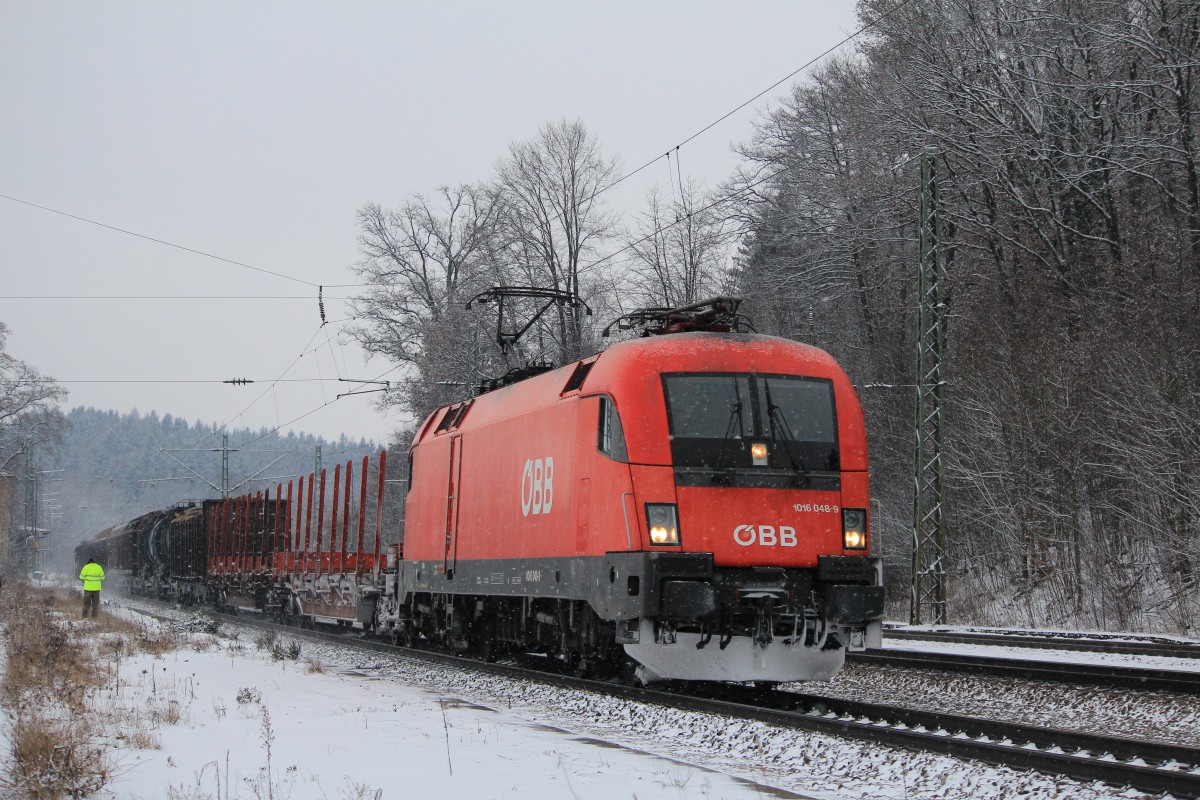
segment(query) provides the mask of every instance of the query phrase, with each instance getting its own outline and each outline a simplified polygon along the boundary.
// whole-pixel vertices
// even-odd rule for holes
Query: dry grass
[[[8,737],[10,746],[0,770],[0,786],[29,798],[78,797],[101,789],[110,778],[113,767],[90,724],[89,717],[76,712],[87,707],[90,693],[109,676],[98,664],[93,649],[80,644],[68,625],[60,623],[62,599],[49,591],[17,586],[15,591],[5,592],[1,613],[6,621],[3,633],[6,662],[0,693],[15,716]]]
[[[56,719],[41,713],[19,713],[10,735],[11,754],[5,769],[0,775],[0,786],[20,793],[25,797],[38,800],[64,797],[82,797],[102,789],[112,777],[114,766],[95,737],[86,734],[69,720]]]
[[[96,619],[78,621],[82,603],[76,595],[60,590],[18,585],[0,597],[3,646],[6,657],[0,695],[13,714],[6,753],[0,753],[0,790],[36,800],[86,796],[103,788],[112,779],[114,767],[109,751],[115,743],[103,734],[113,733],[128,746],[158,748],[154,727],[182,717],[178,700],[166,697],[141,709],[125,709],[119,724],[97,729],[91,720],[99,718],[114,722],[114,708],[99,709],[104,696],[118,696],[117,669],[121,658],[138,653],[162,654],[182,644],[178,634],[161,634],[144,625],[102,611]]]
[[[141,716],[131,716],[120,728],[117,737],[130,747],[138,749],[161,749],[161,743],[156,733],[156,729],[152,720]]]

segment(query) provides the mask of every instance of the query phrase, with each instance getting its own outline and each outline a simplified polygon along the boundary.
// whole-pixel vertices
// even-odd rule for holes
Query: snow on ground
[[[1118,732],[1124,736],[1200,748],[1200,697],[1170,693],[1096,687],[982,675],[855,664],[851,663],[829,683],[790,684],[785,688],[799,692],[866,703],[893,704],[921,710],[986,718],[1017,724],[1038,725],[1103,735]]]
[[[1200,671],[1200,659],[1054,649],[1049,642],[1046,648],[1006,646],[999,644],[970,644],[924,640],[888,638],[885,630],[883,644],[884,650],[895,650],[1002,658],[1071,664],[1091,665],[1190,672]]]
[[[785,687],[794,691],[868,703],[890,703],[923,710],[989,718],[1019,724],[1034,724],[1098,734],[1120,731],[1126,736],[1200,748],[1200,697],[1176,693],[1087,686],[992,676],[851,663],[829,683],[793,684]],[[1200,659],[1064,651],[999,645],[980,645],[888,639],[885,632],[885,649],[951,654],[996,656],[1016,659],[1200,672]]]
[[[659,756],[589,739],[495,708],[479,705],[420,686],[371,678],[353,671],[316,671],[304,661],[272,661],[240,643],[226,641],[212,651],[181,650],[162,657],[134,657],[121,667],[124,700],[135,705],[174,699],[181,708],[181,723],[157,729],[160,750],[129,749],[117,755],[125,770],[109,792],[120,798],[211,797],[373,798],[613,798],[756,798],[764,792],[744,780]]]
[[[127,748],[119,753],[124,772],[107,795],[116,798],[267,798],[268,780],[274,798],[585,798],[760,798],[769,797],[856,798],[1057,798],[1144,797],[1139,793],[1096,786],[788,730],[767,725],[647,705],[328,644],[301,641],[301,658],[275,661],[253,642],[262,633],[235,623],[222,623],[223,635],[192,634],[192,646],[163,656],[133,658],[121,666],[124,702],[147,704],[178,703],[180,723],[156,730],[160,749]],[[309,659],[322,663],[322,672],[310,671]]]
[[[926,632],[961,634],[979,634],[1004,636],[1041,637],[1050,642],[1057,638],[1083,642],[1090,640],[1098,642],[1124,642],[1132,644],[1171,644],[1200,646],[1200,640],[1176,634],[1123,632],[1061,628],[1046,628],[1042,629],[957,626],[940,624],[912,625],[896,621],[886,621],[884,635],[893,630],[917,633]]]

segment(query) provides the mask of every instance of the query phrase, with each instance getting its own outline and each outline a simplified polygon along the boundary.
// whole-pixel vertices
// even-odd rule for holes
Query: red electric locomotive
[[[500,649],[545,652],[589,674],[634,668],[641,680],[680,679],[770,682],[829,678],[841,668],[846,650],[879,645],[884,596],[880,559],[871,557],[866,442],[861,408],[849,379],[829,355],[814,347],[779,338],[731,331],[728,319],[737,302],[721,298],[659,315],[659,334],[614,345],[600,354],[435,411],[421,426],[409,453],[409,482],[403,552],[391,598],[398,632],[405,638],[419,635],[492,656]]]

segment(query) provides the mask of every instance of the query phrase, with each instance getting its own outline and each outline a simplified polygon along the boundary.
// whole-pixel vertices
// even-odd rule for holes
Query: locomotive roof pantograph
[[[465,308],[470,311],[474,305],[483,305],[493,302],[497,303],[497,326],[496,341],[511,368],[502,376],[482,381],[477,388],[477,394],[482,394],[555,369],[557,365],[547,360],[533,360],[520,350],[519,341],[551,307],[556,307],[575,315],[582,309],[586,316],[592,316],[592,310],[575,292],[535,287],[509,286],[498,286],[480,293],[466,303]],[[545,301],[540,307],[529,315],[523,326],[517,328],[518,321],[513,322],[514,327],[505,330],[505,300],[523,300]],[[514,312],[511,303],[509,309],[511,317]]]
[[[737,312],[743,298],[724,296],[719,296],[675,308],[649,307],[633,311],[616,319],[603,330],[602,337],[609,337],[614,327],[620,330],[628,330],[641,327],[641,336],[660,335],[687,332],[728,332],[745,333],[755,331],[749,319]]]

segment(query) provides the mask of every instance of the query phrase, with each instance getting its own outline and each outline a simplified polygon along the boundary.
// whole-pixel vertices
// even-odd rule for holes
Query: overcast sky
[[[348,386],[324,379],[378,377],[394,365],[372,360],[338,336],[349,289],[326,289],[329,325],[321,330],[314,285],[351,284],[356,252],[355,212],[368,201],[394,206],[411,194],[488,177],[510,141],[530,138],[547,121],[579,118],[628,169],[665,152],[848,35],[857,27],[851,0],[770,2],[168,2],[3,2],[0,6],[0,194],[297,279],[283,279],[0,197],[0,319],[13,329],[8,351],[67,384],[70,406],[82,405],[271,428],[302,416],[294,430],[381,440],[400,422],[375,411],[370,394],[330,402]],[[753,120],[787,89],[784,85],[682,148],[682,170],[714,187],[736,167],[730,144],[750,137]],[[618,211],[635,212],[646,191],[669,175],[662,161],[609,194]],[[261,381],[250,387],[220,384],[234,377]],[[101,299],[108,296],[160,296],[183,299]]]

